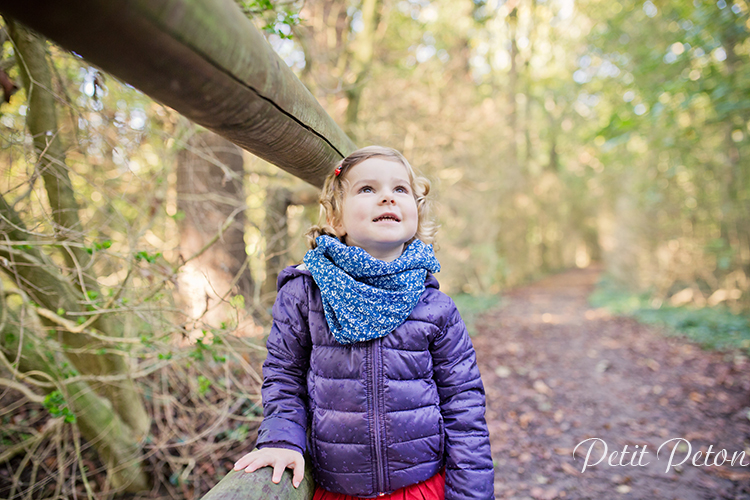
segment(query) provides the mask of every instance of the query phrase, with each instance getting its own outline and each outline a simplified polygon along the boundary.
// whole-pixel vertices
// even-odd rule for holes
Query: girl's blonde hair
[[[417,175],[411,165],[401,153],[394,149],[380,146],[368,146],[355,151],[339,162],[334,170],[327,177],[321,192],[319,200],[321,206],[319,225],[312,226],[306,234],[308,246],[312,249],[317,246],[315,239],[322,234],[338,238],[333,225],[341,222],[341,210],[343,204],[346,173],[353,167],[370,158],[381,158],[400,163],[406,168],[418,209],[418,224],[415,236],[406,243],[408,245],[417,238],[427,245],[433,242],[437,231],[437,226],[431,216],[428,195],[431,185],[428,179]],[[335,172],[340,169],[340,173],[336,176]]]

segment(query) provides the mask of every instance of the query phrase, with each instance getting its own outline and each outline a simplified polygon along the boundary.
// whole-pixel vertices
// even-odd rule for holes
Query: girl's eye
[[[361,193],[370,193],[374,192],[373,188],[369,186],[364,186],[360,188],[358,192]]]
[[[398,193],[402,193],[407,194],[409,193],[409,189],[407,187],[401,186],[399,186],[395,188],[395,191]]]

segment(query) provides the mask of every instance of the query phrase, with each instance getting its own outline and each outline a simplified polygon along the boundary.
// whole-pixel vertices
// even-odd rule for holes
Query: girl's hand
[[[289,468],[293,470],[293,475],[292,482],[295,489],[299,486],[304,476],[304,458],[302,454],[297,451],[281,448],[266,447],[262,449],[253,451],[247,454],[237,461],[234,466],[234,470],[245,470],[245,472],[253,472],[258,469],[267,466],[273,467],[273,471],[272,482],[278,484],[285,469]]]

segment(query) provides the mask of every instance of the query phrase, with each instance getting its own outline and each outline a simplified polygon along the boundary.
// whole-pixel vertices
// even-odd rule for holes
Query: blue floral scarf
[[[425,279],[428,271],[435,273],[440,270],[440,265],[434,255],[432,247],[418,240],[413,241],[395,261],[387,262],[374,258],[362,248],[345,245],[335,238],[323,235],[316,239],[317,247],[307,252],[304,258],[305,265],[320,289],[326,319],[332,334],[339,343],[346,344],[367,341],[385,336],[405,321],[417,303],[425,287]]]

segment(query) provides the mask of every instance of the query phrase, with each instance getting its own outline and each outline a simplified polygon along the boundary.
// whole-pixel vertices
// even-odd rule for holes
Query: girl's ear
[[[333,219],[332,219],[328,221],[328,225],[332,227],[339,238],[343,237],[347,234],[346,233],[345,229],[342,223]]]

